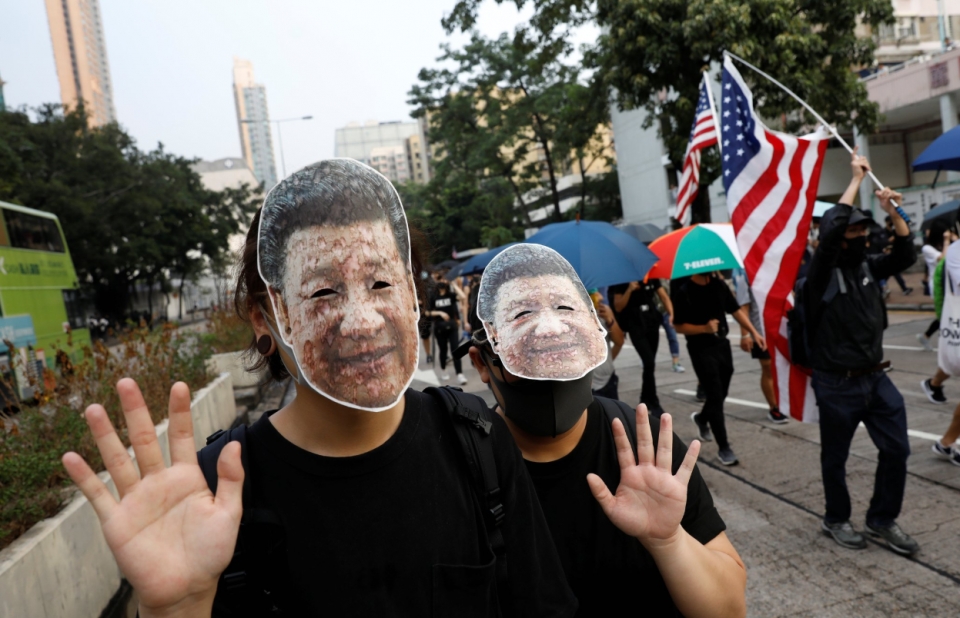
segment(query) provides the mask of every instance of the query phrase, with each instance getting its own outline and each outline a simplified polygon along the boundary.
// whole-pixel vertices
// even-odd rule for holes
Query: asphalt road
[[[748,615],[759,617],[794,616],[840,617],[960,615],[960,468],[935,457],[931,450],[932,441],[947,428],[955,405],[960,402],[960,378],[946,382],[947,405],[933,405],[923,394],[919,383],[936,370],[936,354],[922,350],[914,336],[925,329],[933,314],[913,312],[892,313],[884,342],[887,359],[894,364],[890,376],[906,398],[912,455],[909,461],[905,503],[898,523],[921,544],[921,551],[913,558],[903,558],[872,542],[865,551],[841,548],[820,531],[823,497],[819,465],[819,426],[791,421],[788,425],[775,425],[766,420],[766,408],[759,386],[759,363],[735,348],[735,372],[725,410],[731,444],[741,463],[726,469],[717,463],[715,444],[705,444],[699,465],[728,528],[728,534],[748,567]],[[681,337],[681,358],[687,373],[673,373],[665,339],[662,332],[657,371],[658,389],[664,409],[675,416],[678,435],[688,443],[697,434],[688,416],[701,408],[692,395],[697,382]],[[878,452],[861,426],[852,445],[847,478],[853,501],[853,524],[861,530],[873,486]],[[620,399],[629,403],[638,402],[641,379],[639,356],[627,346],[615,362],[620,381]],[[420,388],[439,383],[439,371],[421,362],[413,387]],[[469,381],[465,389],[492,398],[472,367],[464,367]]]

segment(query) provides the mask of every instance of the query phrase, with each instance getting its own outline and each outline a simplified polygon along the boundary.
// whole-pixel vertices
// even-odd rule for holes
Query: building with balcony
[[[252,62],[234,58],[233,79],[234,94],[241,145],[241,149],[246,165],[253,173],[259,182],[263,182],[267,191],[277,184],[278,180],[277,176],[265,87],[261,84],[257,84],[254,79]]]

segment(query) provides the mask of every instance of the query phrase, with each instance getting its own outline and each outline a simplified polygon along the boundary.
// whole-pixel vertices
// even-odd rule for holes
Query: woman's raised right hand
[[[172,465],[166,468],[148,409],[136,381],[126,378],[116,384],[140,473],[121,442],[103,407],[96,403],[87,408],[85,416],[104,462],[116,485],[120,498],[118,502],[81,456],[70,451],[61,458],[67,472],[93,506],[99,518],[105,538],[121,570],[138,594],[141,616],[209,616],[219,577],[233,555],[242,513],[242,487],[244,475],[239,444],[231,443],[224,447],[217,465],[219,479],[216,497],[209,489],[196,457],[188,387],[180,381],[172,386],[169,405],[169,442]]]

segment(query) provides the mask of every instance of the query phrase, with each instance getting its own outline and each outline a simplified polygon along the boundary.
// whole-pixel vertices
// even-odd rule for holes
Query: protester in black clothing
[[[685,335],[687,346],[696,375],[706,398],[701,412],[692,414],[691,418],[697,426],[701,440],[708,442],[715,437],[718,445],[718,458],[723,465],[734,465],[739,462],[728,441],[723,408],[734,370],[731,348],[727,338],[729,330],[725,314],[732,314],[744,332],[749,333],[760,350],[766,350],[766,342],[750,321],[747,311],[739,305],[725,282],[714,273],[706,273],[672,281],[671,289],[675,327],[678,333]]]
[[[660,339],[659,332],[664,317],[657,308],[655,297],[659,297],[669,314],[673,314],[673,309],[670,298],[657,279],[646,282],[633,281],[629,283],[611,286],[608,290],[619,326],[625,332],[629,334],[630,340],[641,359],[643,372],[640,402],[646,404],[652,411],[662,411],[658,398],[655,379],[656,355]]]
[[[460,322],[460,312],[458,308],[459,298],[446,280],[442,278],[438,280],[436,289],[429,299],[429,316],[433,318],[433,330],[439,350],[439,358],[443,380],[449,380],[449,375],[446,370],[448,354],[452,354],[459,344]],[[454,355],[453,362],[459,385],[467,384],[468,379],[463,375],[461,359]]]
[[[850,206],[869,167],[866,159],[853,153],[852,162],[853,178],[839,204],[826,212],[821,223],[821,242],[813,258],[803,292],[813,372],[812,383],[820,413],[821,460],[826,506],[822,529],[844,548],[865,548],[866,540],[850,524],[851,502],[845,479],[845,465],[855,431],[862,421],[879,450],[874,494],[866,516],[866,531],[882,539],[890,549],[902,554],[913,554],[919,545],[895,524],[902,505],[909,452],[904,400],[884,370],[882,341],[887,319],[878,281],[903,271],[917,259],[910,229],[892,204],[902,197],[888,188],[877,192],[882,209],[891,217],[896,233],[890,254],[865,255],[868,214]]]
[[[180,382],[171,391],[169,431],[172,466],[166,468],[143,397],[132,380],[122,380],[117,387],[142,479],[100,405],[89,406],[85,414],[120,495],[119,503],[77,453],[66,453],[63,464],[95,508],[119,567],[137,592],[141,617],[281,615],[288,616],[571,616],[578,607],[566,584],[529,476],[503,422],[494,415],[489,426],[503,504],[502,532],[510,565],[503,580],[493,555],[470,468],[457,444],[449,414],[430,396],[405,389],[396,404],[377,413],[367,404],[337,402],[306,380],[291,346],[277,336],[281,321],[270,306],[268,286],[258,273],[264,255],[257,236],[258,225],[279,198],[287,208],[337,207],[329,221],[325,209],[312,219],[292,218],[289,225],[324,240],[349,236],[358,242],[340,244],[346,263],[319,263],[300,274],[325,278],[301,292],[323,319],[340,303],[368,302],[364,325],[349,315],[323,334],[333,340],[307,340],[305,350],[316,347],[342,361],[381,369],[380,360],[390,354],[416,354],[415,303],[422,290],[404,289],[421,270],[417,250],[410,246],[402,206],[390,182],[366,166],[344,158],[312,165],[276,186],[255,218],[244,249],[236,296],[237,309],[252,322],[259,368],[268,368],[275,379],[293,378],[297,397],[283,409],[266,414],[247,433],[244,464],[238,443],[223,445],[213,494],[198,464],[191,421],[189,390]],[[281,612],[259,611],[249,606],[228,608],[238,587],[267,600]],[[245,524],[270,523],[271,535],[252,546],[237,542],[242,515]],[[231,581],[218,581],[236,549],[250,560],[251,570]],[[408,323],[395,324],[385,315],[398,300],[411,302],[403,308]],[[251,547],[274,551],[284,548],[277,561],[265,564]],[[409,332],[401,338],[381,339],[381,328]],[[285,571],[275,587],[265,588],[264,579]],[[366,244],[375,242],[382,251],[375,254]],[[269,248],[283,253],[284,243]],[[331,259],[331,252],[312,257]]]
[[[744,616],[746,569],[724,531],[725,527],[695,462],[700,445],[695,440],[688,449],[672,432],[671,415],[665,414],[658,423],[641,403],[636,412],[637,450],[632,447],[619,420],[610,423],[602,405],[623,405],[591,394],[591,379],[535,380],[521,378],[504,367],[510,362],[497,352],[487,332],[477,332],[469,345],[469,355],[482,380],[491,387],[503,416],[526,461],[569,582],[580,603],[580,616],[613,616],[622,613],[623,599],[614,591],[641,588],[643,614],[654,616]],[[564,300],[555,313],[589,311],[589,305]],[[553,277],[565,277],[587,297],[574,271],[567,265]],[[542,320],[546,327],[554,318],[546,306],[523,317]],[[497,267],[495,259],[484,274],[484,284]],[[549,362],[549,351],[541,353],[542,362]]]

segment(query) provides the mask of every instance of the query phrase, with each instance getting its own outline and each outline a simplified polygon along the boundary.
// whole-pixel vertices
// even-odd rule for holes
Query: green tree
[[[249,188],[231,192],[212,192],[204,189],[197,174],[189,167],[193,161],[167,153],[162,146],[151,152],[140,152],[133,139],[116,124],[90,128],[82,109],[65,112],[57,105],[46,105],[34,110],[34,120],[24,110],[0,113],[0,199],[51,212],[59,216],[82,287],[99,312],[119,319],[126,313],[136,282],[167,287],[171,273],[194,273],[198,260],[209,266],[223,265],[228,249],[227,236],[242,229],[254,207]]]
[[[511,186],[522,214],[529,221],[523,193],[544,185],[553,207],[554,220],[562,220],[558,182],[566,166],[568,152],[557,146],[569,97],[579,78],[579,71],[570,61],[572,46],[566,39],[537,36],[525,28],[511,35],[503,34],[495,39],[488,39],[475,32],[461,51],[442,45],[444,53],[437,59],[443,68],[425,69],[419,73],[420,83],[411,88],[409,102],[416,107],[414,117],[427,116],[430,128],[429,138],[440,150],[435,160],[439,178],[453,171],[481,177],[500,177]]]
[[[875,28],[894,19],[890,0],[852,0],[848,2],[822,2],[815,0],[530,0],[535,12],[529,26],[544,36],[557,36],[575,26],[594,19],[605,31],[586,59],[613,93],[621,107],[647,109],[647,126],[657,125],[675,168],[680,169],[696,105],[702,69],[722,61],[723,50],[731,51],[773,75],[816,108],[827,121],[868,133],[877,129],[878,106],[868,100],[866,89],[852,69],[873,65],[874,40],[856,36],[858,22]],[[774,85],[745,69],[744,76],[753,90],[760,114],[767,118],[787,117],[787,131],[813,123],[790,97]],[[460,0],[443,24],[449,29],[472,29],[481,0]],[[719,159],[714,152],[702,160],[701,185],[706,186],[719,176]],[[709,215],[703,190],[693,215],[705,221]],[[522,8],[529,0],[495,0],[512,2]]]

